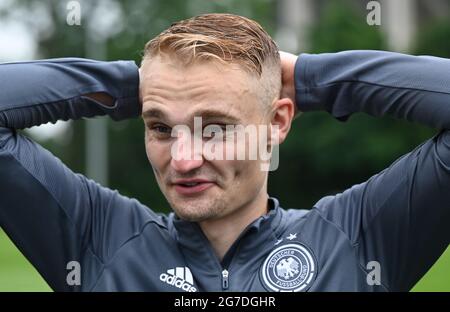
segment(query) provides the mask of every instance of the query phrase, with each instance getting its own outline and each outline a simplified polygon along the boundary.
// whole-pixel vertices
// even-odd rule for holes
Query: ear
[[[285,140],[289,132],[294,115],[295,111],[295,105],[290,98],[283,98],[277,100],[272,104],[271,125],[276,127],[273,127],[275,131],[272,131],[272,135],[276,135],[274,142],[281,144]]]

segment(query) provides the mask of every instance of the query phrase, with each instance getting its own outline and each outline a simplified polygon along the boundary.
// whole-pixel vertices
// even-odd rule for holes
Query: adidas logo
[[[176,267],[175,269],[171,269],[167,270],[167,273],[162,273],[160,276],[160,280],[168,284],[184,290],[188,292],[197,292],[197,289],[192,285],[194,284],[193,279],[192,273],[188,267]]]

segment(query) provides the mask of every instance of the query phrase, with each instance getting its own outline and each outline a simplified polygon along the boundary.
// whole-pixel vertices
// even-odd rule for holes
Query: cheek
[[[261,189],[265,182],[265,175],[260,169],[259,162],[252,160],[238,160],[234,161],[226,161],[222,168],[227,172],[221,174],[226,177],[225,191],[228,197],[240,201],[255,197]]]
[[[154,141],[145,141],[145,147],[147,158],[153,168],[158,174],[165,170],[164,169],[170,162],[170,147],[168,147],[164,144],[159,143]]]
[[[151,141],[150,143],[147,139],[147,135],[146,134],[145,141],[145,147],[147,158],[152,166],[153,166],[154,161],[152,159],[156,157],[154,155],[156,150],[153,145]]]
[[[224,158],[231,155],[233,160],[213,161],[214,166],[220,170],[224,176],[225,176],[229,179],[239,180],[239,184],[243,181],[254,182],[265,179],[265,172],[261,170],[261,160],[253,160],[259,157],[258,144],[249,144],[248,139],[243,140],[237,140],[228,142],[222,146],[224,150],[223,155]],[[253,153],[250,160],[250,153]]]
[[[259,166],[257,161],[247,160],[232,160],[228,161],[221,161],[218,167],[220,167],[223,174],[229,181],[234,181],[231,183],[238,183],[242,185],[248,182],[253,181],[259,176]]]

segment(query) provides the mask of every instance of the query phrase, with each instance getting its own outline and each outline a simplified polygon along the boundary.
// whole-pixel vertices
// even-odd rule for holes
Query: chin
[[[219,199],[215,200],[207,199],[199,199],[195,200],[192,199],[188,200],[178,200],[175,202],[170,202],[172,208],[178,217],[184,220],[194,222],[199,222],[204,221],[210,219],[215,219],[221,216],[226,206],[221,204],[220,205],[221,201]]]
[[[186,221],[195,222],[199,222],[204,221],[210,219],[214,217],[214,213],[213,213],[209,211],[194,211],[190,209],[182,208],[173,208],[174,211],[177,216],[181,219]]]

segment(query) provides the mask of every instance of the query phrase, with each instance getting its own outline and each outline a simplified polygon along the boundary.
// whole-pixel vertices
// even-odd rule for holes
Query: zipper
[[[207,248],[207,249],[211,256],[213,260],[216,264],[218,268],[221,272],[221,276],[222,290],[228,290],[229,288],[229,272],[227,268],[224,268],[218,259],[213,250],[210,243],[198,225],[196,225],[197,227],[198,232]]]
[[[231,259],[225,263],[221,263],[214,252],[213,248],[212,248],[211,244],[197,223],[192,223],[192,227],[199,235],[208,252],[215,263],[218,269],[221,274],[221,285],[222,290],[229,290],[229,278],[230,276],[229,269],[232,268],[237,256],[242,238],[247,234],[251,225],[264,216],[261,216],[248,225],[240,234],[231,247],[236,244],[236,248],[233,255],[231,255]],[[278,207],[278,203],[275,199],[274,208],[273,210]],[[227,252],[227,253],[231,250],[228,250]]]
[[[224,269],[222,272],[222,288],[223,290],[227,290],[229,286],[229,273],[227,269]]]

